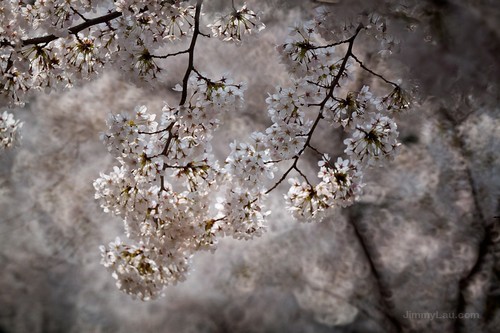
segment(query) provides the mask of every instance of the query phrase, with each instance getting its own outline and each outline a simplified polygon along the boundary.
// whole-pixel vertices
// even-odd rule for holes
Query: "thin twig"
[[[370,69],[364,65],[362,61],[357,58],[354,54],[351,54],[351,55],[360,66],[362,68],[371,74],[381,79],[385,82],[394,86],[398,89],[399,85],[393,82],[386,79],[386,78]]]
[[[189,53],[189,49],[185,49],[187,50],[184,50],[169,54],[165,55],[151,55],[152,58],[164,59],[175,56],[182,54]]]
[[[319,49],[328,48],[336,46],[343,44],[349,43],[350,41],[350,39],[346,39],[348,40],[344,40],[337,42],[325,45],[317,46],[312,46],[308,48],[310,49]]]
[[[88,18],[87,18],[78,11],[72,6],[70,6],[71,10],[86,22],[88,21]]]

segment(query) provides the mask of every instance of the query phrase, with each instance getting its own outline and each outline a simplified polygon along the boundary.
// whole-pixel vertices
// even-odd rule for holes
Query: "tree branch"
[[[281,183],[282,183],[288,174],[294,169],[300,173],[306,180],[308,184],[312,187],[312,186],[304,175],[300,171],[297,167],[298,160],[303,153],[307,147],[310,147],[310,142],[312,138],[314,132],[323,116],[323,110],[327,102],[330,98],[334,98],[333,93],[341,78],[346,68],[347,64],[348,58],[353,55],[352,52],[353,45],[356,38],[359,33],[363,28],[361,24],[357,29],[354,35],[342,43],[348,42],[349,46],[338,72],[332,83],[326,96],[321,103],[313,106],[319,106],[320,110],[310,130],[307,134],[307,138],[305,144],[297,154],[292,158],[294,162],[290,168],[283,175],[270,189],[265,192],[265,194],[269,194],[273,190]]]
[[[360,66],[363,69],[373,75],[381,79],[385,82],[398,88],[400,86],[395,83],[386,79],[386,78],[381,75],[376,73],[372,70],[365,66],[362,61],[357,58],[354,54],[351,54],[351,55]]]
[[[340,80],[340,79],[344,72],[346,68],[349,57],[354,56],[352,52],[353,45],[356,38],[359,33],[363,28],[361,24],[356,30],[355,34],[350,38],[346,41],[350,44],[348,44],[348,49],[340,67],[338,73],[333,82],[327,95],[323,101],[319,104],[320,108],[320,112],[321,114],[327,102],[330,98],[333,98],[333,93]]]
[[[158,55],[151,55],[152,58],[164,59],[175,56],[182,54],[189,53],[190,50],[188,48],[187,50],[177,51],[179,52],[172,53],[165,55],[160,56]]]
[[[179,105],[185,104],[187,97],[187,87],[190,75],[194,68],[194,52],[198,36],[200,33],[200,21],[201,9],[203,0],[198,0],[196,5],[196,9],[194,21],[194,29],[193,34],[189,48],[187,51],[189,54],[189,59],[188,66],[185,73],[183,80],[183,86],[181,99]]]
[[[92,26],[97,25],[102,23],[106,23],[119,17],[123,15],[121,12],[113,11],[107,14],[93,19],[89,19],[82,23],[68,29],[71,34],[75,34]],[[27,39],[22,41],[22,46],[35,45],[37,44],[48,43],[57,39],[60,38],[52,34],[49,35]]]

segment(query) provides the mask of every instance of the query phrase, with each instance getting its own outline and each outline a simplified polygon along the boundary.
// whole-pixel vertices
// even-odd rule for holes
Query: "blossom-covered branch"
[[[99,24],[106,23],[119,17],[123,14],[117,11],[113,11],[105,15],[92,19],[84,19],[84,22],[68,29],[68,34],[77,34],[82,31],[88,28]],[[22,46],[26,46],[40,44],[47,44],[61,37],[53,34],[48,35],[22,40]],[[76,12],[77,15],[83,18],[81,15]],[[64,32],[60,32],[60,34],[64,35]]]
[[[245,82],[234,82],[227,74],[214,78],[206,75],[196,62],[196,46],[205,26],[212,36],[229,43],[240,44],[250,35],[257,35],[264,27],[259,12],[233,2],[226,14],[218,14],[212,22],[204,22],[202,1],[79,0],[75,1],[45,0],[27,4],[20,0],[9,0],[0,5],[0,20],[5,23],[0,33],[0,93],[8,104],[21,104],[32,91],[70,86],[83,79],[89,79],[106,68],[115,68],[133,82],[152,85],[164,78],[172,58],[187,56],[185,73],[174,89],[181,93],[178,104],[166,100],[159,116],[140,105],[131,113],[110,114],[107,131],[101,137],[118,164],[108,173],[102,173],[94,183],[96,197],[105,211],[124,218],[126,239],[117,239],[101,249],[103,265],[109,268],[120,289],[143,300],[159,296],[164,287],[186,279],[192,255],[203,250],[215,251],[219,238],[252,239],[266,230],[266,217],[271,213],[266,207],[266,198],[286,180],[291,185],[285,198],[288,209],[295,218],[302,221],[319,221],[335,206],[349,206],[361,194],[363,174],[368,167],[381,164],[394,156],[399,145],[397,127],[391,116],[392,112],[409,108],[409,97],[400,86],[372,70],[354,54],[355,41],[378,34],[377,21],[361,22],[357,26],[344,27],[342,35],[325,28],[326,13],[320,9],[313,20],[292,27],[288,39],[277,49],[291,77],[289,84],[276,87],[266,100],[271,125],[264,132],[253,132],[247,140],[231,143],[229,155],[221,162],[215,157],[211,143],[227,111],[233,114],[244,105]],[[313,146],[316,130],[324,123],[342,129],[346,136],[344,153],[332,159],[328,154]],[[368,85],[353,88],[349,80],[358,77],[358,69],[380,79],[391,89],[377,98]],[[308,148],[320,157],[315,179],[299,168],[299,161]],[[279,164],[289,164],[285,172],[275,181]],[[12,134],[16,131],[11,118],[6,118]],[[96,8],[108,14],[96,17]],[[384,36],[376,36],[375,40],[384,40],[386,34],[384,26]],[[299,178],[290,178],[293,172]]]

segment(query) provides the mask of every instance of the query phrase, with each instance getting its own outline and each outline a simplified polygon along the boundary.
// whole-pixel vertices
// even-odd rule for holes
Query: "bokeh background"
[[[401,330],[407,332],[497,332],[500,325],[500,275],[498,219],[500,204],[500,125],[498,100],[500,4],[495,0],[433,1],[360,1],[330,0],[341,21],[361,9],[376,8],[392,17],[394,34],[403,40],[400,51],[385,60],[370,51],[370,42],[358,45],[358,52],[371,61],[372,67],[390,78],[402,78],[417,86],[418,102],[411,111],[396,116],[403,145],[400,155],[386,167],[368,171],[364,196],[350,208],[334,210],[321,224],[301,224],[292,220],[282,205],[286,186],[279,186],[270,199],[271,217],[266,235],[250,241],[221,240],[216,253],[201,253],[193,258],[192,272],[186,282],[166,289],[164,298],[144,303],[119,292],[111,275],[101,266],[98,246],[124,234],[121,220],[104,213],[95,201],[92,182],[102,171],[109,171],[114,163],[99,139],[109,112],[131,112],[136,105],[147,105],[150,110],[160,110],[164,99],[175,101],[179,98],[171,90],[183,73],[185,59],[177,59],[156,87],[138,87],[111,70],[97,79],[64,92],[55,92],[31,100],[25,108],[14,111],[24,123],[22,145],[0,154],[0,332],[194,332],[389,332]],[[227,116],[219,136],[215,138],[217,155],[222,159],[229,151],[229,142],[247,137],[253,130],[263,130],[269,125],[264,98],[279,85],[286,85],[290,79],[274,47],[285,39],[290,24],[310,17],[317,2],[248,0],[249,5],[262,10],[267,29],[249,42],[237,47],[214,40],[202,40],[197,51],[197,67],[214,76],[227,73],[248,83],[245,110]],[[313,143],[334,157],[343,151],[342,133],[326,126],[321,128]],[[407,312],[478,313],[479,319],[405,319]],[[206,1],[207,18],[230,5],[229,1]],[[318,159],[311,155],[301,162],[301,168],[313,173]],[[365,76],[350,84],[377,83]],[[393,9],[402,4],[411,9],[403,14]],[[403,29],[415,25],[413,33]]]

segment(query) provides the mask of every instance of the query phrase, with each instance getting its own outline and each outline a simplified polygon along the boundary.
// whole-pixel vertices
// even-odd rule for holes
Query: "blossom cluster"
[[[47,91],[56,87],[70,87],[81,80],[91,78],[103,71],[105,67],[116,68],[138,84],[149,84],[164,77],[159,73],[166,69],[165,59],[172,55],[163,53],[165,47],[175,46],[192,32],[194,25],[195,7],[191,1],[181,0],[160,1],[126,0],[38,0],[34,1],[16,0],[4,0],[0,5],[0,96],[9,104],[22,104],[27,93],[39,90]],[[214,23],[208,25],[216,37],[234,40],[241,39],[244,34],[261,31],[264,26],[260,23],[258,15],[244,6],[225,16],[218,17]]]
[[[295,156],[304,149],[304,146],[307,139],[307,134],[314,123],[309,119],[305,119],[306,115],[304,111],[307,106],[307,102],[311,100],[311,94],[306,90],[304,85],[297,82],[294,86],[287,88],[280,87],[276,93],[270,94],[266,101],[268,105],[268,114],[273,122],[271,126],[266,129],[265,142],[269,150],[272,160],[284,160],[289,159]]]
[[[10,148],[17,140],[19,135],[17,130],[22,127],[23,124],[18,120],[15,120],[13,114],[4,111],[0,116],[0,149]]]
[[[220,125],[221,113],[235,108],[242,101],[244,85],[234,83],[226,77],[216,80],[209,79],[200,73],[190,76],[187,88],[189,95],[188,102],[175,108],[165,104],[159,121],[144,107],[138,107],[133,115],[121,114],[111,115],[108,121],[109,130],[101,136],[109,150],[120,163],[108,174],[102,174],[94,183],[96,194],[104,210],[124,218],[126,235],[134,243],[126,244],[120,240],[110,243],[109,247],[102,247],[103,264],[112,271],[120,289],[144,299],[156,297],[165,285],[172,284],[185,278],[190,258],[195,251],[216,249],[217,235],[231,234],[238,238],[251,236],[253,232],[248,221],[255,219],[256,224],[260,219],[252,203],[244,202],[248,215],[239,220],[241,227],[237,227],[235,210],[226,208],[242,204],[245,193],[234,194],[231,201],[225,202],[219,210],[214,203],[214,193],[222,191],[225,173],[213,156],[210,141],[214,132]]]
[[[361,193],[363,173],[366,167],[382,164],[386,160],[393,158],[399,145],[397,126],[390,116],[396,111],[407,109],[409,105],[409,98],[400,85],[386,79],[365,66],[353,51],[354,42],[361,34],[370,35],[373,27],[360,24],[356,28],[342,34],[337,31],[325,33],[325,12],[320,10],[315,19],[292,27],[286,41],[278,47],[283,63],[295,77],[292,81],[292,88],[278,88],[279,93],[268,97],[269,113],[273,124],[268,130],[268,147],[271,148],[273,160],[292,160],[293,164],[288,171],[296,171],[300,178],[290,178],[289,182],[291,186],[285,198],[290,211],[296,219],[306,221],[321,220],[329,208],[336,206],[344,207],[353,203]],[[346,131],[344,156],[339,156],[336,163],[330,163],[328,156],[310,144],[317,125],[322,121]],[[363,70],[376,77],[392,88],[387,95],[376,96],[366,83],[358,90],[351,89],[353,78],[359,70]],[[307,148],[320,156],[318,176],[321,180],[315,186],[297,166],[297,161]],[[342,39],[333,41],[329,38],[333,34],[339,35]]]
[[[350,205],[356,200],[361,193],[363,185],[361,181],[362,175],[359,164],[355,161],[343,160],[340,156],[335,163],[330,163],[329,156],[325,154],[322,160],[318,162],[320,169],[317,176],[322,180],[317,185],[313,186],[306,181],[301,182],[296,178],[290,178],[289,183],[291,186],[285,197],[286,202],[293,217],[298,221],[309,222],[322,219],[327,213],[329,208],[337,206],[345,207]]]
[[[190,259],[198,251],[215,250],[219,238],[225,236],[246,240],[260,235],[266,230],[266,219],[270,212],[266,205],[267,196],[288,179],[290,187],[284,199],[293,217],[301,221],[319,221],[335,206],[345,207],[353,203],[361,194],[363,174],[367,168],[393,158],[399,144],[397,126],[391,115],[409,107],[409,97],[400,85],[369,69],[355,53],[354,43],[362,36],[370,36],[386,45],[391,45],[383,17],[370,16],[367,21],[340,27],[332,23],[328,11],[319,10],[315,19],[294,26],[283,44],[278,47],[282,61],[292,77],[288,85],[276,87],[266,100],[270,124],[264,131],[252,133],[249,139],[231,143],[229,155],[221,163],[214,155],[211,142],[226,112],[243,107],[245,84],[235,82],[225,75],[216,80],[197,70],[194,51],[198,37],[211,37],[205,31],[226,42],[241,44],[247,35],[254,35],[265,28],[259,15],[244,4],[239,7],[233,2],[229,13],[216,15],[215,20],[203,26],[202,0],[75,0],[5,0],[0,5],[0,94],[9,104],[22,103],[28,91],[72,85],[82,79],[92,78],[107,66],[116,68],[136,82],[153,83],[164,78],[169,58],[183,55],[188,58],[184,78],[174,89],[181,94],[178,105],[166,102],[161,112],[150,112],[143,105],[132,112],[110,115],[102,139],[117,163],[109,173],[103,173],[94,181],[95,195],[104,211],[123,218],[127,240],[118,239],[101,248],[103,265],[109,269],[121,290],[145,300],[157,297],[164,287],[185,279],[189,271]],[[316,147],[313,138],[321,122],[345,131],[344,153],[331,160],[330,156]],[[0,119],[0,137],[2,146],[10,146],[20,124],[5,112]],[[359,71],[365,71],[391,88],[379,95],[367,84],[354,84]],[[307,150],[319,156],[318,169],[313,178],[301,170],[299,162]],[[278,178],[279,165],[289,166]]]
[[[153,298],[160,294],[163,287],[186,279],[191,256],[201,250],[215,250],[219,238],[225,236],[246,240],[260,235],[266,230],[266,217],[271,213],[266,207],[266,196],[287,179],[290,187],[284,199],[293,217],[300,221],[319,221],[334,207],[351,205],[359,196],[363,187],[363,174],[366,168],[393,157],[399,145],[397,127],[390,115],[409,106],[408,98],[400,86],[367,68],[353,52],[353,44],[360,34],[371,30],[361,25],[345,39],[326,43],[321,33],[325,29],[319,14],[315,20],[293,27],[286,42],[278,48],[284,64],[293,76],[289,86],[279,87],[266,98],[268,114],[272,123],[265,131],[252,133],[248,140],[231,144],[229,154],[223,163],[218,162],[212,152],[211,140],[221,121],[222,112],[243,106],[244,83],[237,84],[225,76],[215,81],[197,70],[191,62],[187,72],[189,79],[173,88],[182,94],[181,104],[176,107],[165,104],[159,120],[144,107],[137,108],[134,115],[120,114],[111,116],[108,121],[109,130],[101,137],[120,164],[108,174],[103,174],[95,182],[96,196],[105,210],[123,218],[130,244],[118,239],[102,248],[103,264],[111,270],[119,288],[143,299]],[[245,6],[226,15],[219,15],[217,21],[209,26],[215,36],[229,42],[241,42],[242,35],[260,30],[264,26],[257,22],[259,16]],[[320,121],[346,131],[344,155],[332,161],[329,155],[316,148],[311,142]],[[351,78],[357,74],[357,70],[365,70],[393,88],[388,94],[377,97],[367,84],[358,89],[352,89]],[[297,164],[307,149],[319,155],[317,181],[311,181]],[[141,16],[145,9],[134,1],[120,1],[119,11]],[[290,165],[287,171],[276,181],[279,164]],[[199,24],[198,6],[196,12],[187,14]]]
[[[213,36],[220,38],[224,41],[235,42],[241,42],[244,35],[247,34],[257,33],[263,30],[266,26],[260,20],[260,14],[249,9],[245,3],[241,8],[237,9],[233,6],[233,11],[225,15],[219,14],[214,23],[207,25],[211,28]]]

